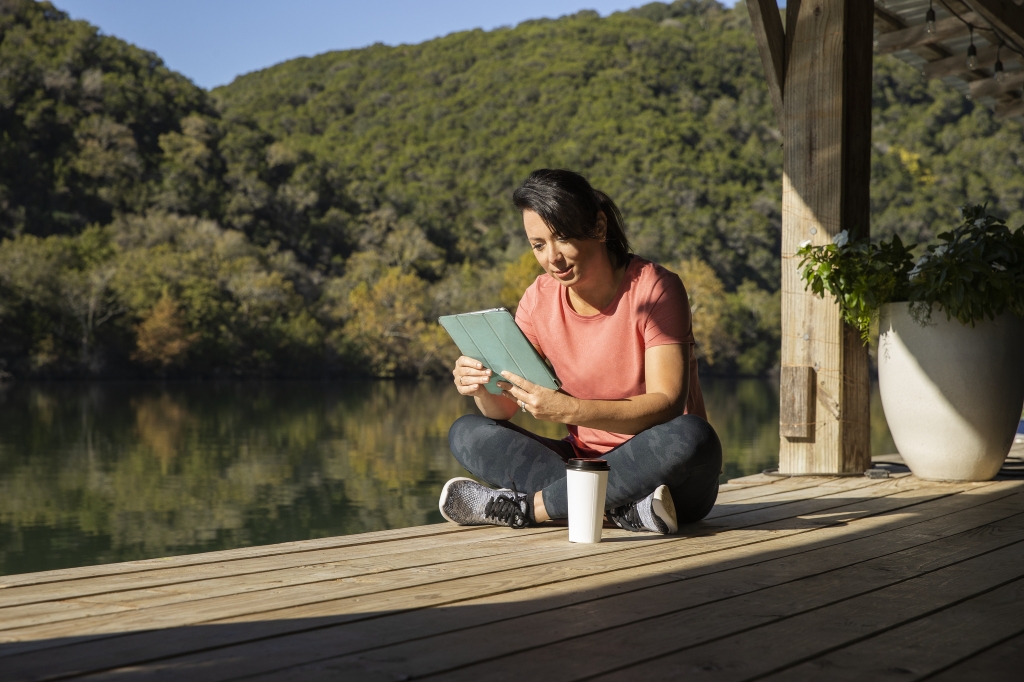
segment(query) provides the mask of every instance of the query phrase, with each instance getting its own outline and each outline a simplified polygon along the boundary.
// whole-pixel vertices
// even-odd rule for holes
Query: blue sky
[[[115,36],[157,53],[169,67],[185,74],[200,86],[210,88],[230,82],[236,76],[300,56],[310,56],[331,50],[362,47],[378,42],[387,44],[416,43],[457,31],[517,24],[525,19],[562,16],[583,9],[596,9],[602,16],[643,4],[646,0],[518,0],[514,2],[494,2],[485,0],[182,0],[53,0],[54,4],[75,19],[84,19],[99,27],[104,34]]]

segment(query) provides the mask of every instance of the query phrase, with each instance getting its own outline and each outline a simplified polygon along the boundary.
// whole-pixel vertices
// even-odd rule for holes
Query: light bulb
[[[977,68],[977,50],[973,43],[968,47],[967,54],[967,66],[971,69]]]
[[[934,34],[936,29],[935,22],[936,17],[934,10],[930,7],[926,14],[926,28],[928,34]]]
[[[996,81],[1000,83],[1004,81],[1006,76],[1003,63],[999,60],[997,60],[994,65],[994,76]]]

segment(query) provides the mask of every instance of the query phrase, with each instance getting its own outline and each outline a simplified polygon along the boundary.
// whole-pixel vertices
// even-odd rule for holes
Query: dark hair
[[[513,194],[513,204],[521,211],[530,210],[538,214],[555,235],[562,238],[595,239],[599,237],[597,230],[597,216],[599,211],[604,213],[607,223],[605,241],[614,267],[618,268],[626,264],[630,256],[630,246],[626,236],[620,211],[612,200],[604,193],[594,189],[583,176],[572,171],[560,169],[540,169],[532,172],[524,182]]]

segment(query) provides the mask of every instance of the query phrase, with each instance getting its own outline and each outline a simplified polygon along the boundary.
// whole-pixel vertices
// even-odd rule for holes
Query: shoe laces
[[[632,531],[637,531],[646,530],[646,527],[640,516],[636,502],[609,510],[609,515],[616,524],[622,529]]]
[[[518,493],[514,483],[512,483],[511,495],[504,493],[499,493],[488,501],[484,510],[484,517],[495,519],[501,523],[515,529],[525,528],[529,522],[527,515],[523,508],[523,501],[526,495]]]

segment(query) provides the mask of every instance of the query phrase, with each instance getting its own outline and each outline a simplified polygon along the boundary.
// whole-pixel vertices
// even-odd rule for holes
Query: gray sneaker
[[[517,529],[529,526],[528,495],[512,489],[492,489],[482,485],[469,478],[460,477],[449,480],[442,490],[439,501],[439,511],[446,520],[461,525],[500,525]]]
[[[667,486],[661,484],[656,490],[642,500],[606,511],[608,516],[620,529],[638,532],[646,531],[662,534],[676,533],[678,526],[673,500]]]

